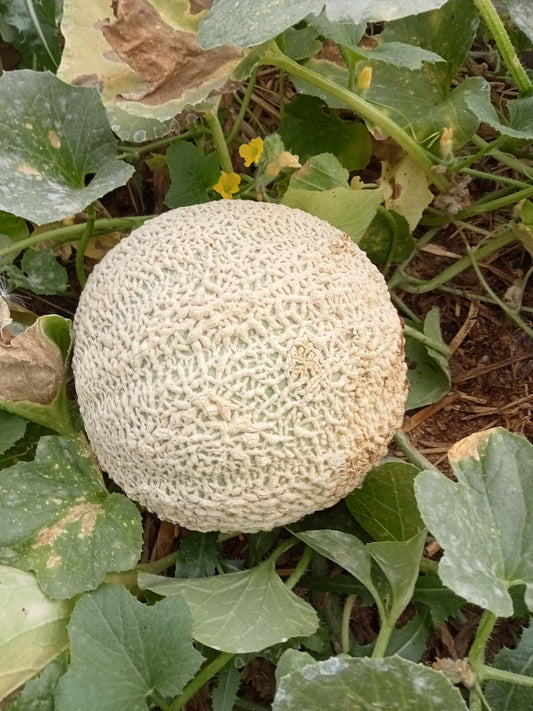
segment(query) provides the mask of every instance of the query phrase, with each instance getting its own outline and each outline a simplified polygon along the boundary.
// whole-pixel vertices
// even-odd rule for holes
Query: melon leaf
[[[488,680],[484,690],[485,696],[493,711],[517,710],[521,709],[525,710],[533,707],[533,689],[529,686],[518,684],[512,684],[494,680]],[[533,628],[530,621],[529,627],[524,630],[518,643],[514,649],[503,648],[495,656],[492,664],[495,668],[531,677],[533,673]]]
[[[372,469],[366,477],[362,487],[355,490],[345,498],[348,508],[356,520],[376,541],[387,540],[406,541],[425,528],[419,513],[414,492],[414,481],[419,470],[411,464],[398,460],[386,462]]]
[[[94,592],[84,595],[77,604],[68,627],[71,651],[71,665],[65,675],[59,680],[55,696],[57,711],[146,711],[153,691],[166,698],[176,697],[201,666],[204,657],[193,647],[191,636],[191,618],[186,605],[181,598],[164,599],[152,606],[146,606],[135,599],[122,585],[104,585]]]
[[[198,40],[199,44],[206,49],[229,43],[239,47],[248,47],[259,44],[273,38],[310,14],[320,15],[323,9],[328,19],[334,22],[349,21],[356,23],[375,21],[388,21],[437,8],[444,4],[445,0],[406,0],[400,4],[392,3],[388,0],[361,0],[356,3],[347,4],[344,0],[277,0],[274,9],[270,0],[218,0],[207,14],[200,25]]]
[[[9,707],[9,711],[55,711],[54,696],[55,689],[59,679],[65,672],[67,668],[67,653],[65,652],[48,664],[38,676],[29,680],[24,686],[22,690],[15,700]]]
[[[67,598],[98,586],[108,572],[128,570],[137,563],[141,551],[142,536],[140,516],[134,503],[119,493],[109,494],[89,452],[84,444],[64,437],[46,436],[39,440],[34,461],[18,463],[3,470],[0,479],[0,561],[35,571],[43,592],[54,598]]]
[[[30,573],[8,566],[0,565],[0,657],[2,661],[0,672],[0,700],[6,696],[36,674],[68,647],[67,631],[66,627],[73,605],[70,601],[54,601],[47,598],[40,588],[34,575]]]
[[[291,637],[311,635],[318,627],[317,614],[311,606],[293,593],[284,585],[276,572],[273,561],[268,560],[249,570],[206,578],[178,580],[147,574],[139,575],[139,586],[163,596],[181,595],[187,603],[193,617],[193,638],[203,644],[222,651],[237,653],[258,652],[268,647],[285,641]]]
[[[352,711],[356,709],[384,708],[388,711],[467,711],[467,707],[458,690],[451,685],[444,675],[429,668],[394,656],[385,659],[355,658],[341,655],[317,662],[309,660],[309,654],[288,650],[282,656],[280,662],[285,673],[278,678],[278,687],[272,707],[273,711],[291,711],[296,708],[308,711]]]
[[[18,441],[22,438],[25,432],[27,424],[27,421],[16,415],[0,409],[0,454],[4,454],[9,449]]]
[[[0,178],[0,208],[39,224],[51,222],[75,214],[97,199],[126,182],[134,171],[133,167],[116,159],[116,143],[96,89],[69,86],[50,73],[21,70],[5,73],[0,79],[0,161],[3,169]]]
[[[202,14],[191,0],[170,3],[144,0],[117,0],[112,7],[107,0],[94,0],[90,3],[79,0],[64,0],[62,31],[65,38],[65,46],[58,75],[74,84],[97,86],[107,110],[113,130],[124,140],[139,142],[147,141],[168,133],[174,124],[174,116],[204,102],[213,91],[223,89],[245,54],[230,45],[208,51],[201,51],[196,42],[197,25]]]
[[[387,621],[392,627],[411,599],[419,571],[419,565],[426,534],[424,529],[407,541],[383,541],[364,544],[354,536],[340,531],[326,529],[294,533],[296,536],[321,554],[340,565],[363,583],[374,599],[379,610],[382,622]]]
[[[165,203],[169,208],[174,208],[202,203],[211,200],[209,192],[220,177],[220,163],[217,153],[205,155],[193,144],[186,141],[180,141],[171,145],[167,151],[167,158],[171,181],[171,185],[165,197]]]
[[[415,480],[415,490],[421,515],[429,529],[445,550],[439,565],[439,574],[444,584],[459,595],[499,616],[507,617],[513,615],[513,603],[509,590],[512,586],[526,584],[525,603],[533,611],[533,480],[531,476],[531,465],[533,461],[533,446],[525,439],[502,428],[475,433],[457,443],[448,453],[457,482],[452,481],[435,471],[424,470]]]

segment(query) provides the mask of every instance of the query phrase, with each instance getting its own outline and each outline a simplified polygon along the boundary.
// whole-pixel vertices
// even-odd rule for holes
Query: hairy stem
[[[533,86],[524,68],[521,64],[517,56],[508,34],[502,22],[492,1],[490,0],[473,0],[475,5],[497,44],[500,53],[516,84],[521,92],[528,92]]]

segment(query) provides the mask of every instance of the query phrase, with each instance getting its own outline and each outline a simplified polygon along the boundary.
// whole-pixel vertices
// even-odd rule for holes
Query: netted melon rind
[[[381,273],[345,234],[305,212],[271,204],[227,200],[172,210],[144,224],[107,254],[88,279],[75,318],[74,374],[81,412],[91,444],[103,469],[134,499],[160,517],[191,529],[254,532],[290,523],[311,512],[331,506],[364,481],[364,475],[385,455],[388,443],[402,421],[406,392],[402,326]]]

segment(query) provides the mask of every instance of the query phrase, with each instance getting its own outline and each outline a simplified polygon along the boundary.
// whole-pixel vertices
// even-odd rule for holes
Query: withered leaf
[[[127,64],[148,83],[147,88],[131,93],[124,93],[116,98],[139,101],[149,105],[157,105],[181,96],[188,90],[202,86],[210,75],[221,66],[242,56],[241,51],[234,47],[226,45],[206,51],[201,49],[196,42],[196,34],[174,28],[167,24],[148,0],[113,0],[113,10],[116,18],[115,22],[105,18],[100,24],[100,28],[106,40],[120,59]]]
[[[7,307],[2,299],[0,304],[2,319],[2,327],[0,331],[0,398],[14,402],[25,401],[46,405],[53,401],[62,383],[64,374],[63,358],[60,349],[42,331],[39,319],[21,334],[13,336],[9,328],[12,319],[5,318],[3,312]]]

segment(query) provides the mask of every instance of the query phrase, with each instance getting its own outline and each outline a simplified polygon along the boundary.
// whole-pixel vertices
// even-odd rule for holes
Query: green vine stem
[[[488,610],[484,610],[476,634],[469,653],[468,660],[475,677],[478,688],[483,678],[485,663],[486,645],[495,625],[497,618],[495,614]],[[470,704],[471,711],[479,711],[482,707],[482,695],[480,689],[474,688],[471,693]]]
[[[420,342],[426,346],[436,351],[445,357],[449,359],[451,352],[448,346],[442,342],[436,341],[417,329],[405,324],[403,325],[404,335],[410,337]]]
[[[342,652],[347,654],[350,650],[350,623],[352,608],[357,597],[355,594],[347,595],[344,605],[342,618],[341,641]]]
[[[224,134],[218,116],[218,106],[219,102],[217,101],[214,107],[206,112],[204,115],[210,129],[217,154],[218,154],[222,171],[226,173],[233,173],[233,166]]]
[[[476,146],[482,150],[486,148],[489,150],[483,152],[488,153],[500,163],[524,175],[529,179],[533,179],[533,168],[529,165],[525,163],[515,156],[498,149],[497,146],[501,140],[503,143],[504,136],[500,137],[495,142],[489,143],[476,134],[471,139]]]
[[[412,445],[405,433],[400,429],[394,436],[394,441],[396,445],[413,465],[421,470],[432,470],[440,473],[440,470],[436,467]]]
[[[393,623],[383,615],[380,614],[380,629],[377,638],[376,637],[374,648],[372,654],[372,658],[384,658],[392,635],[395,627],[395,622]]]
[[[57,245],[81,239],[85,230],[85,223],[81,223],[52,229],[44,232],[39,233],[18,241],[6,247],[0,249],[0,258],[10,255],[15,255],[27,248],[36,245],[47,242],[51,242]],[[145,216],[122,218],[104,218],[95,220],[94,224],[93,235],[100,235],[112,232],[130,230],[142,225],[146,220],[151,219],[154,215],[147,215]]]
[[[533,687],[533,677],[495,668],[487,665],[482,665],[478,668],[483,681],[492,680],[525,686]]]
[[[200,671],[185,688],[180,695],[173,700],[171,704],[166,707],[165,711],[178,711],[209,681],[230,661],[234,658],[235,654],[230,652],[221,652],[208,664],[200,670]]]
[[[409,293],[421,294],[434,290],[442,286],[457,276],[468,268],[472,266],[472,260],[470,254],[456,261],[456,262],[436,276],[429,280],[421,280],[410,277],[398,272],[394,275],[389,282],[389,288],[398,287]],[[474,253],[477,260],[479,261],[517,240],[512,230],[507,230],[499,236],[495,237],[485,244],[476,248]]]
[[[240,109],[232,129],[225,140],[227,145],[231,145],[237,134],[243,122],[250,103],[254,88],[256,83],[259,70],[257,66],[251,73],[245,93],[241,104]]]
[[[273,65],[327,93],[338,99],[355,112],[377,125],[387,133],[425,170],[429,178],[444,193],[449,187],[448,179],[436,170],[433,157],[388,116],[378,108],[361,97],[312,70],[299,64],[282,53],[275,44],[271,43],[261,60],[263,64]]]
[[[520,92],[528,92],[533,86],[524,68],[521,64],[517,56],[508,34],[491,0],[473,0],[474,3],[479,13],[483,19],[497,44],[500,53]]]
[[[290,575],[285,582],[285,586],[291,591],[304,574],[311,560],[313,550],[307,545],[298,563]]]
[[[84,268],[84,259],[87,246],[94,233],[95,215],[94,205],[92,204],[86,208],[87,220],[83,233],[78,243],[76,252],[75,263],[76,274],[80,285],[83,288],[86,284],[87,279]]]
[[[483,214],[516,204],[521,200],[530,197],[533,193],[533,185],[492,200],[479,201],[466,208],[455,215],[453,219],[461,220]]]

